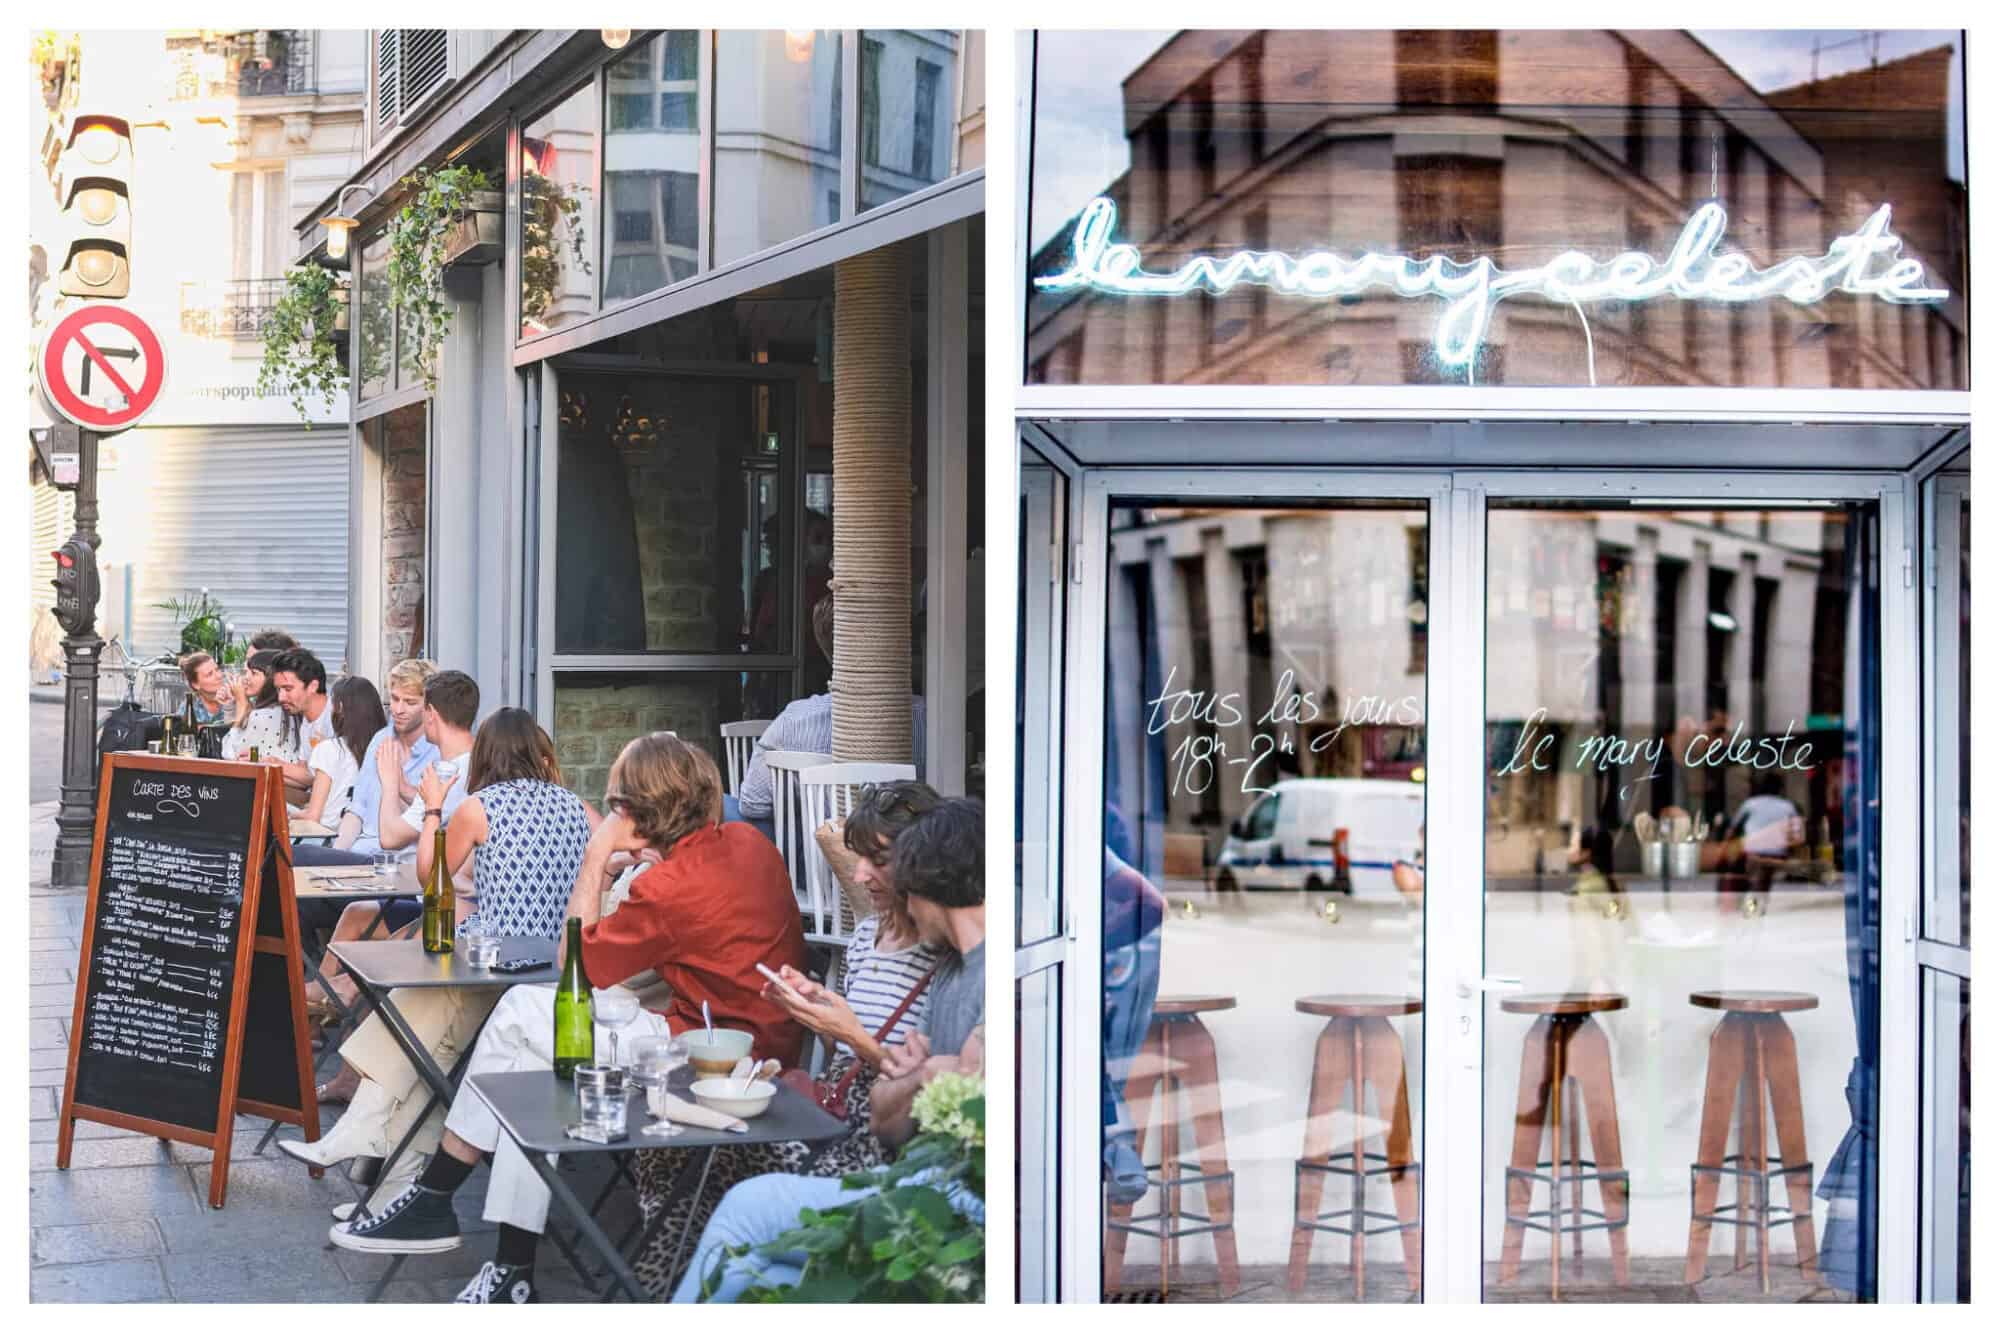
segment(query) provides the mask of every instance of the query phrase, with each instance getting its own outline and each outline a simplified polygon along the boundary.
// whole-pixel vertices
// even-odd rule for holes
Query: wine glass
[[[593,1008],[596,1020],[608,1029],[610,1037],[610,1066],[619,1066],[619,1030],[627,1026],[637,1018],[640,1007],[636,993],[621,987],[593,991]]]
[[[634,1081],[647,1092],[648,1111],[656,1114],[657,1098],[666,1092],[673,1072],[687,1063],[687,1042],[671,1036],[647,1035],[634,1040]],[[655,1137],[670,1137],[682,1132],[680,1127],[662,1117],[641,1128],[641,1133]]]

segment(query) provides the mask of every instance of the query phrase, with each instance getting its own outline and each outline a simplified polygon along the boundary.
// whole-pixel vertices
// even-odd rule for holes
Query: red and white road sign
[[[38,377],[47,402],[64,417],[80,426],[99,432],[115,432],[132,426],[158,402],[167,369],[161,342],[149,325],[129,308],[96,302],[70,311],[49,330],[36,361]]]

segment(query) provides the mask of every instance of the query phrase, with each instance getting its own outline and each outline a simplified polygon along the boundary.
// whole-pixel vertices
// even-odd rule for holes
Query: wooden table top
[[[1402,1016],[1420,1013],[1424,1007],[1421,998],[1406,995],[1370,994],[1328,994],[1301,998],[1295,1002],[1296,1011],[1307,1014],[1341,1018]]]
[[[1195,995],[1191,996],[1160,996],[1155,1003],[1152,1011],[1155,1018],[1193,1016],[1201,1013],[1222,1011],[1236,1008],[1237,1002],[1235,996]]]
[[[1696,991],[1690,994],[1689,1001],[1693,1006],[1730,1012],[1770,1014],[1811,1010],[1819,1006],[1819,998],[1809,993],[1773,990],[1744,989]]]
[[[1512,1013],[1563,1016],[1572,1016],[1619,1010],[1627,1007],[1629,1000],[1626,995],[1610,993],[1566,992],[1504,996],[1500,1002],[1501,1010]]]
[[[294,839],[305,838],[327,838],[335,835],[336,830],[317,822],[298,817],[292,817],[289,822],[289,836]]]

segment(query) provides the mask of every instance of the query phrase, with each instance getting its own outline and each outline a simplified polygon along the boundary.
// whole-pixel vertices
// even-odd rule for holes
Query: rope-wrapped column
[[[891,245],[839,263],[835,272],[833,466],[835,635],[832,684],[832,756],[839,761],[911,762],[910,399],[908,275],[901,247]]]

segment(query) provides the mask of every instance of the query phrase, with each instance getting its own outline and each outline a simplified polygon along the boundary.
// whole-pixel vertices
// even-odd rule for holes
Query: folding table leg
[[[557,1170],[539,1153],[523,1153],[553,1197],[571,1213],[581,1234],[608,1263],[614,1281],[634,1303],[645,1303],[647,1297],[634,1272],[595,1220],[586,1210]]]

